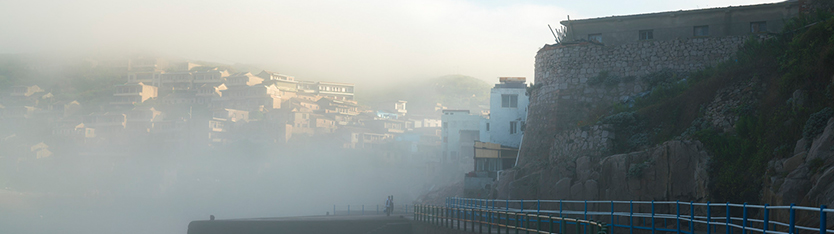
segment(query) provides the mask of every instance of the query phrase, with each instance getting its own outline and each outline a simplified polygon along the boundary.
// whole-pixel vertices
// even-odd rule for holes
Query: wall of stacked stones
[[[731,37],[696,38],[656,41],[649,41],[613,46],[607,46],[587,42],[557,45],[547,45],[537,52],[535,66],[535,82],[542,85],[531,93],[528,113],[527,126],[521,152],[521,163],[533,163],[546,159],[556,134],[584,124],[579,121],[586,119],[589,112],[598,108],[608,106],[650,89],[638,78],[665,69],[686,73],[698,71],[718,64],[732,58],[737,49],[747,40],[748,36],[733,36]],[[633,82],[621,82],[612,86],[604,84],[589,85],[588,81],[602,72],[608,72],[609,76],[620,77],[638,77]]]
[[[585,127],[572,129],[563,131],[558,134],[554,135],[553,144],[550,154],[550,162],[565,160],[573,161],[576,157],[585,156],[594,157],[607,156],[613,148],[613,140],[615,136],[614,132],[610,130],[612,126],[606,125],[595,125]]]

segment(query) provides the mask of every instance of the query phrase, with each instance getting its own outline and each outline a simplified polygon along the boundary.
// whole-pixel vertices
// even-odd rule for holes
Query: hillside
[[[645,92],[611,103],[575,110],[588,114],[564,125],[569,126],[552,133],[551,150],[540,157],[529,157],[507,175],[512,179],[501,181],[498,190],[492,196],[501,198],[634,200],[681,200],[788,205],[792,204],[814,206],[834,203],[834,129],[834,19],[830,13],[807,14],[790,21],[782,34],[749,39],[730,60],[703,70],[689,73],[670,70],[663,70],[639,77],[624,77],[603,72],[589,80],[587,85],[600,90],[613,89],[624,83],[648,87]],[[532,100],[543,91],[535,89]]]
[[[360,103],[368,105],[376,109],[391,109],[394,107],[388,105],[399,100],[404,100],[408,102],[408,107],[409,113],[426,114],[433,112],[437,102],[450,109],[457,109],[480,110],[479,105],[489,105],[489,91],[491,86],[482,80],[473,77],[461,75],[447,75],[445,76],[422,80],[414,80],[392,86],[363,91],[357,94],[357,98]]]

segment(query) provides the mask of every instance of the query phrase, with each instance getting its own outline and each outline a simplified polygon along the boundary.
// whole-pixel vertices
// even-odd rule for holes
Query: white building
[[[490,113],[488,117],[481,120],[480,133],[480,141],[492,143],[515,148],[519,148],[523,129],[527,118],[527,111],[529,100],[526,94],[526,78],[522,77],[499,77],[499,84],[495,84],[490,93]]]
[[[478,140],[479,135],[480,115],[471,115],[468,110],[443,110],[441,118],[441,128],[442,150],[443,156],[440,163],[447,164],[457,164],[469,169],[473,163],[472,159],[474,155],[474,142]]]

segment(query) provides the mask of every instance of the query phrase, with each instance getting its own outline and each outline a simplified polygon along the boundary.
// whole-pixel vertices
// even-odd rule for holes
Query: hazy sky
[[[94,53],[150,51],[159,54],[226,63],[248,63],[261,65],[301,79],[343,81],[368,84],[374,82],[388,83],[399,80],[448,74],[465,74],[493,82],[497,76],[520,76],[533,77],[534,55],[542,45],[554,42],[546,24],[557,25],[569,15],[573,19],[711,7],[777,2],[772,0],[710,0],[694,1],[638,0],[629,1],[497,0],[430,0],[408,1],[382,0],[359,1],[189,0],[178,1],[164,0],[123,1],[103,0],[48,1],[39,0],[0,0],[0,53]]]

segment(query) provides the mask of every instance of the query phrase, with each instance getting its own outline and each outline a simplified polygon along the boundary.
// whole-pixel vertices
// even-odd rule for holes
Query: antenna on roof
[[[555,40],[557,41],[555,42],[559,42],[559,40],[555,33],[549,23],[548,26],[550,30],[553,35]]]

